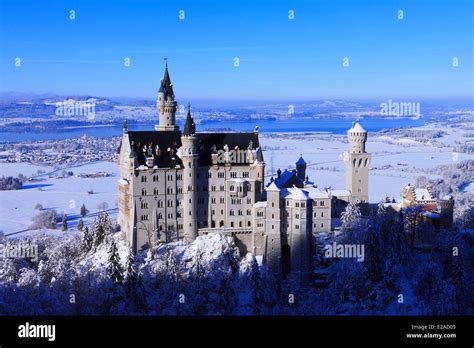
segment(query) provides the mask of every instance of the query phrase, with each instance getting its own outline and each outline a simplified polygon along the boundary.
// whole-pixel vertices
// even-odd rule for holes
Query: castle
[[[242,253],[251,252],[259,261],[268,265],[278,277],[284,278],[291,273],[297,273],[306,278],[311,270],[313,238],[316,233],[331,231],[331,219],[336,211],[338,215],[350,199],[360,204],[368,202],[368,168],[371,156],[365,149],[367,133],[358,122],[348,130],[349,150],[342,155],[346,168],[346,190],[321,189],[306,176],[307,165],[302,156],[297,160],[295,170],[278,170],[277,176],[265,187],[265,164],[257,127],[253,132],[197,133],[189,105],[183,131],[177,128],[175,119],[177,104],[167,65],[158,91],[157,106],[159,122],[152,131],[129,131],[125,122],[119,150],[119,161],[120,179],[118,183],[119,224],[123,235],[129,242],[135,252],[159,242],[165,243],[178,240],[193,241],[197,236],[213,232],[232,236]]]

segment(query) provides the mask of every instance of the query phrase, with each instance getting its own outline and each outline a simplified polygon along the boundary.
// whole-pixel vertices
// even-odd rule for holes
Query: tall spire
[[[184,128],[183,135],[189,136],[190,135],[195,134],[195,124],[191,114],[190,108],[190,104],[188,102],[188,111],[186,119]]]
[[[171,80],[169,74],[167,60],[165,59],[166,60],[165,71],[163,79],[161,81],[159,92],[161,92],[165,94],[165,99],[169,96],[173,99],[174,99],[173,84],[172,86]]]

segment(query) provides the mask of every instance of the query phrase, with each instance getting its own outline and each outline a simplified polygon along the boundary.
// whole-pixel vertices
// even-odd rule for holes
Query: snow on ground
[[[12,176],[16,177],[20,174],[23,174],[25,176],[30,176],[37,173],[38,170],[50,171],[51,169],[47,167],[42,166],[32,165],[28,163],[0,163],[0,176]]]
[[[85,204],[86,208],[92,213],[99,211],[98,205],[103,202],[107,202],[109,210],[117,207],[117,191],[118,169],[116,163],[106,162],[95,163],[73,168],[74,176],[60,179],[43,176],[41,181],[26,182],[22,190],[8,191],[0,191],[0,229],[6,234],[30,228],[31,219],[40,212],[34,209],[39,202],[45,209],[55,209],[59,213],[64,212],[68,215],[70,228],[74,227],[78,219],[81,205]],[[2,163],[1,167],[3,171],[15,174],[15,167],[19,172],[28,173],[28,164]],[[75,176],[80,173],[92,173],[101,171],[108,172],[111,176],[95,178],[82,178]],[[118,213],[115,209],[109,212],[112,218]],[[32,173],[36,173],[37,167],[33,166]],[[94,194],[88,194],[87,190],[94,190]],[[93,218],[84,219],[86,223]]]

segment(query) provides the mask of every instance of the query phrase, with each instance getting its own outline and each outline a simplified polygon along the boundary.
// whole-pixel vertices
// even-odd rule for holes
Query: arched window
[[[142,196],[146,196],[147,195],[147,191],[144,187],[142,190]]]

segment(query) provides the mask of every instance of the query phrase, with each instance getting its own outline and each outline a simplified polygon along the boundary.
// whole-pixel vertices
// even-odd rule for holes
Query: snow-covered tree
[[[62,220],[61,224],[62,228],[63,231],[67,231],[68,229],[68,219],[67,214],[63,214]]]
[[[361,220],[361,213],[359,208],[357,204],[353,202],[349,202],[344,211],[341,215],[342,230],[346,235],[350,239],[354,237],[356,231],[359,229]]]
[[[107,266],[107,271],[110,278],[114,283],[121,283],[123,279],[123,270],[121,265],[120,260],[119,254],[116,245],[115,240],[112,238],[110,242],[109,255]]]
[[[456,294],[456,300],[459,306],[463,306],[465,291],[466,284],[465,283],[465,277],[464,256],[465,248],[463,244],[462,238],[460,237],[460,233],[457,233],[456,240],[456,245],[457,251],[452,257],[452,264],[451,275],[453,283],[455,288]]]
[[[92,249],[93,245],[93,237],[90,232],[88,227],[86,226],[83,233],[83,238],[82,242],[83,250],[86,252],[90,251]]]
[[[76,225],[76,229],[79,231],[83,231],[82,230],[84,227],[84,223],[82,218],[81,217]]]
[[[88,212],[84,204],[83,203],[80,209],[80,213],[81,217],[85,217],[86,216]]]
[[[372,281],[376,281],[380,280],[381,276],[381,259],[379,239],[377,234],[371,223],[369,225],[366,232],[365,247],[365,258],[364,262],[366,270],[367,277]]]
[[[418,205],[414,205],[405,208],[404,211],[405,223],[405,227],[408,235],[410,239],[410,246],[413,250],[415,244],[416,236],[418,231],[421,215],[423,212],[422,206]]]

